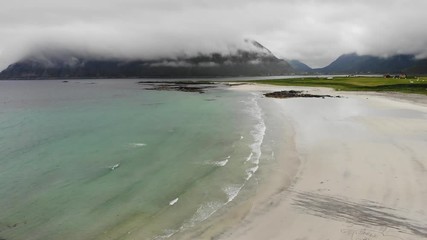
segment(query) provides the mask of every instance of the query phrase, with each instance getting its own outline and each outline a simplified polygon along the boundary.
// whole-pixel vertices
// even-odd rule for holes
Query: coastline
[[[285,90],[305,90],[315,94],[323,93],[341,95],[342,99],[265,99],[276,108],[283,121],[289,123],[284,126],[286,130],[281,144],[295,142],[294,151],[291,143],[281,153],[276,155],[278,162],[268,179],[261,185],[255,196],[238,217],[234,226],[222,233],[214,235],[214,239],[373,239],[424,239],[427,235],[427,212],[425,211],[427,199],[427,188],[421,184],[427,180],[425,174],[427,165],[425,145],[427,137],[427,115],[426,98],[418,95],[335,92],[326,88],[292,87],[282,87],[250,84],[246,85],[233,86],[234,90],[262,92]]]
[[[271,196],[278,194],[292,185],[299,165],[299,161],[296,154],[293,131],[287,131],[293,126],[288,122],[283,122],[284,113],[277,111],[278,106],[271,104],[270,99],[264,98],[260,92],[256,91],[248,91],[256,94],[257,103],[261,107],[263,120],[267,126],[263,141],[261,145],[262,155],[259,161],[259,168],[249,181],[245,185],[234,201],[230,202],[226,207],[221,209],[211,217],[193,228],[175,234],[167,239],[221,239],[230,227],[238,225],[253,211],[254,207],[269,201]],[[231,91],[242,91],[249,92],[245,89],[237,89],[231,88]],[[276,159],[281,159],[286,155],[287,161],[279,161]],[[244,86],[239,83],[238,86]]]
[[[56,154],[66,159],[83,159],[78,152],[69,156],[61,152],[74,144],[86,141],[92,144],[75,145],[84,153],[94,148],[112,150],[107,156],[96,154],[91,163],[84,160],[85,167],[66,165],[77,170],[68,174],[40,176],[39,181],[50,182],[52,178],[74,180],[76,171],[82,174],[77,177],[94,179],[91,184],[75,185],[73,192],[68,188],[52,188],[61,196],[84,198],[85,194],[76,194],[80,188],[96,195],[109,193],[114,201],[102,197],[93,204],[96,210],[94,219],[105,213],[105,222],[99,221],[94,224],[82,224],[83,231],[65,233],[53,220],[47,225],[38,218],[61,219],[63,215],[54,216],[59,211],[48,211],[55,198],[42,201],[38,208],[45,210],[46,215],[40,216],[37,212],[24,208],[27,222],[12,219],[10,225],[2,225],[2,238],[24,238],[18,234],[26,234],[22,229],[41,225],[39,238],[50,239],[61,238],[103,239],[297,239],[369,239],[418,239],[425,236],[427,190],[423,188],[427,164],[423,158],[427,153],[424,148],[427,138],[425,97],[416,95],[384,94],[353,92],[335,92],[327,88],[287,87],[237,83],[221,84],[204,94],[148,91],[142,95],[133,81],[123,82],[101,81],[93,85],[53,83],[45,84],[31,83],[32,101],[18,98],[5,106],[5,110],[13,110],[15,106],[39,109],[41,114],[19,116],[30,133],[32,129],[27,120],[42,119],[44,123],[53,118],[71,137],[59,144],[47,145],[59,150]],[[169,114],[181,106],[189,106],[184,116],[176,115],[171,123],[165,122],[164,139],[177,138],[170,142],[169,149],[175,152],[183,135],[170,134],[183,126],[182,132],[199,134],[201,130],[193,127],[200,123],[206,123],[203,139],[224,143],[220,148],[207,146],[193,149],[177,164],[185,164],[180,173],[177,167],[167,168],[172,161],[159,162],[156,138],[144,138],[144,126],[155,126],[157,122],[141,122],[151,110]],[[201,178],[194,187],[178,191],[168,191],[164,195],[157,186],[160,213],[150,216],[146,214],[153,208],[146,208],[128,194],[147,197],[155,195],[138,192],[149,179],[150,167],[141,167],[140,155],[149,166],[167,171],[158,175],[157,184],[171,176],[173,182],[190,175],[186,171],[195,167],[195,175],[209,168],[216,170]],[[111,128],[101,128],[93,136],[111,136],[112,125],[125,137],[105,142],[99,141],[94,145],[91,137],[85,138],[75,134],[77,125],[63,119],[94,119],[87,129],[98,129],[91,126],[107,125]],[[90,201],[84,201],[83,206],[71,200],[65,209],[59,205],[55,208],[66,210],[68,224],[84,223],[90,215]],[[299,90],[318,95],[340,95],[340,98],[295,98],[281,99],[264,97],[263,94],[281,90]],[[2,86],[4,99],[28,85],[20,83]],[[33,161],[36,167],[26,168],[42,174],[44,169],[52,169],[51,161],[39,162]],[[67,101],[51,101],[58,105],[44,103],[45,91],[62,93],[51,96],[55,99],[67,97]],[[137,184],[130,188],[119,182],[132,180],[134,169],[140,170],[134,176]],[[34,181],[22,181],[16,193],[26,197],[25,185]],[[200,159],[210,149],[221,149],[212,158]],[[87,111],[70,118],[70,113],[81,112],[79,101],[85,103]],[[49,186],[42,183],[40,190],[49,198]],[[123,148],[128,156],[120,152],[120,159],[108,157]],[[65,117],[57,114],[57,109],[68,105]],[[103,123],[97,115],[105,116],[105,109],[111,110]],[[10,177],[21,176],[21,168],[14,174],[12,170]],[[51,130],[52,124],[46,124],[47,133],[57,133]],[[11,123],[12,128],[21,131],[22,126]],[[125,90],[126,95],[117,95],[117,89]],[[18,200],[8,201],[16,207],[20,204]],[[95,168],[104,174],[93,174]],[[7,204],[2,207],[8,211],[12,211]],[[194,154],[196,149],[201,149],[202,154]],[[96,105],[89,104],[94,96]],[[125,121],[125,125],[111,124]],[[140,111],[126,111],[144,108]],[[216,125],[210,128],[210,121]]]

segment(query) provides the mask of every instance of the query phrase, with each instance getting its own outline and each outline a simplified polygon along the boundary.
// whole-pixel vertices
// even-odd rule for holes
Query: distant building
[[[406,79],[407,77],[407,75],[403,73],[399,75],[399,78],[402,79]]]
[[[402,73],[397,75],[393,75],[387,74],[383,75],[384,78],[390,78],[401,79],[405,79],[407,78],[407,74]]]

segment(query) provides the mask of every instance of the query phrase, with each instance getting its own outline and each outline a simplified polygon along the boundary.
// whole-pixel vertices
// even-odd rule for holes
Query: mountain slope
[[[427,74],[427,59],[420,59],[415,62],[415,64],[410,67],[406,69],[405,69],[407,73],[414,74]]]
[[[386,58],[382,58],[368,55],[358,55],[354,53],[350,54],[345,54],[340,56],[336,60],[326,67],[314,70],[317,72],[327,74],[372,74],[377,74],[410,72],[410,69],[414,68],[418,64],[419,60],[416,60],[413,55],[397,55]],[[419,72],[427,73],[426,68],[422,69],[418,68]]]
[[[314,70],[312,68],[302,62],[298,60],[289,60],[288,62],[297,73],[310,73]]]
[[[60,50],[52,52],[43,52],[31,55],[11,65],[6,69],[0,73],[0,79],[38,79],[61,78],[112,78],[167,77],[208,77],[231,76],[252,76],[283,75],[291,73],[294,71],[288,62],[277,58],[266,48],[257,42],[250,41],[252,49],[244,50],[238,50],[234,53],[230,54],[210,53],[212,54],[200,54],[196,56],[145,60],[135,60],[100,57],[89,56],[73,52]]]

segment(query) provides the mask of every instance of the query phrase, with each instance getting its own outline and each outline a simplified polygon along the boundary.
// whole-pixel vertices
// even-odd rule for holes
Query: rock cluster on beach
[[[281,91],[268,93],[264,94],[264,96],[272,98],[340,98],[340,96],[324,95],[310,94],[302,92],[304,91],[299,91],[291,90],[289,91]]]

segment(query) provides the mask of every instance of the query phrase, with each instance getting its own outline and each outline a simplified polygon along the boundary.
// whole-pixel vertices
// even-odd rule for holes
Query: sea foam
[[[219,202],[215,201],[216,202],[208,202],[203,204],[198,208],[196,212],[191,219],[189,223],[190,226],[194,226],[197,223],[205,221],[208,218],[217,211],[223,206],[224,206],[224,203]]]
[[[227,156],[224,160],[220,161],[207,162],[207,164],[221,167],[225,166],[229,161],[231,157],[232,156]]]
[[[179,198],[176,198],[168,203],[170,204],[168,205],[172,206],[178,202]]]
[[[234,200],[237,196],[241,190],[243,188],[244,184],[240,185],[232,185],[224,187],[223,190],[227,195],[228,198],[227,203],[228,203]]]
[[[261,149],[264,138],[266,131],[266,127],[263,116],[262,110],[258,103],[257,99],[258,99],[257,95],[254,92],[254,97],[249,101],[250,107],[250,113],[254,118],[256,122],[254,128],[251,132],[254,142],[249,145],[251,152],[245,161],[256,165],[246,170],[247,176],[246,180],[249,180],[258,169],[260,160],[262,153]]]
[[[227,159],[225,160],[211,163],[216,166],[221,166],[221,167],[225,166],[228,162],[230,160]]]
[[[258,171],[261,155],[262,155],[261,148],[266,130],[266,126],[263,117],[262,110],[258,103],[259,95],[254,93],[249,102],[245,102],[249,105],[249,112],[256,122],[251,132],[250,131],[253,141],[249,146],[251,151],[246,159],[245,163],[252,165],[246,171],[247,176],[245,181],[241,184],[233,184],[222,187],[222,191],[226,194],[227,198],[226,202],[219,201],[211,201],[201,204],[193,215],[190,220],[189,220],[177,230],[173,230],[169,232],[165,233],[165,235],[161,236],[161,239],[168,238],[176,233],[185,229],[194,227],[198,223],[203,222],[223,207],[235,199],[246,184],[247,181]],[[205,162],[208,164],[223,167],[229,162],[231,156],[229,156],[221,161],[215,161]],[[171,205],[175,204],[178,198],[168,203]],[[240,140],[245,139],[241,135]]]
[[[132,143],[131,145],[135,147],[143,147],[147,145],[148,144],[142,143]]]

